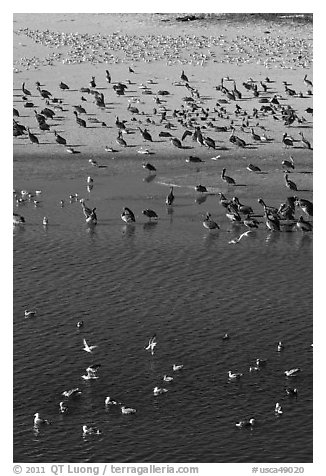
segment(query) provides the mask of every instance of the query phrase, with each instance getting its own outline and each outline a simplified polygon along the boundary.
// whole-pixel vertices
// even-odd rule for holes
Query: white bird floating
[[[62,395],[68,398],[73,398],[81,394],[82,393],[80,389],[79,388],[75,388],[67,391],[62,392]]]
[[[166,382],[170,382],[174,380],[174,378],[170,376],[166,375],[163,376],[163,381]]]
[[[120,403],[114,400],[109,396],[108,395],[105,399],[105,405],[119,405]]]
[[[175,364],[174,363],[172,367],[173,371],[178,371],[180,370],[185,366],[181,364],[179,365]]]
[[[32,317],[36,315],[36,311],[34,310],[29,310],[25,309],[24,314],[25,318],[27,318]]]
[[[43,222],[42,222],[44,226],[47,226],[49,222],[48,217],[45,216],[43,219]]]
[[[48,425],[51,423],[48,420],[41,418],[39,413],[38,412],[34,414],[34,426],[38,427],[39,426],[44,425]]]
[[[145,350],[150,351],[153,356],[154,354],[154,349],[157,344],[156,339],[156,335],[155,335],[149,339],[149,343],[148,344],[145,348]]]
[[[296,376],[301,370],[300,368],[299,368],[292,368],[294,369],[287,370],[283,373],[288,377]]]
[[[97,434],[97,435],[101,434],[101,430],[95,427],[90,427],[86,425],[83,425],[82,430],[83,428],[83,435],[93,434]]]
[[[283,413],[281,405],[277,402],[275,406],[274,412],[277,414],[281,414]]]
[[[130,408],[128,408],[124,406],[122,406],[121,409],[122,414],[131,414],[136,413],[136,409]]]
[[[255,419],[253,418],[248,419],[250,420],[243,420],[236,423],[236,426],[240,428],[247,427],[253,427],[255,423]]]
[[[158,396],[159,395],[167,392],[168,390],[164,388],[160,388],[156,386],[155,388],[154,386],[153,392],[154,396]]]
[[[84,346],[83,350],[85,350],[87,352],[92,352],[93,350],[94,349],[98,346],[94,345],[89,346],[85,339],[83,339]]]
[[[229,369],[228,374],[228,378],[232,380],[240,379],[240,377],[244,374],[240,373],[232,373]]]
[[[61,414],[62,413],[64,413],[68,411],[68,407],[66,406],[65,402],[61,401],[59,404]]]

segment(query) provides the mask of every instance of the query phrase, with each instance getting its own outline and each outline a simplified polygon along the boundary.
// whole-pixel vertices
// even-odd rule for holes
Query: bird
[[[298,394],[298,390],[295,388],[287,387],[285,390],[287,395],[291,397],[297,397]]]
[[[121,218],[126,224],[133,223],[137,220],[135,220],[135,216],[133,212],[127,207],[124,207],[122,212],[121,214]]]
[[[229,241],[229,244],[235,244],[239,243],[240,240],[244,237],[250,236],[248,235],[253,232],[250,231],[252,230],[249,230],[245,232],[240,235],[239,237]]]
[[[306,74],[303,79],[303,82],[307,85],[305,86],[312,87],[313,87],[313,85],[312,81],[308,80],[307,78],[307,74]]]
[[[89,159],[89,163],[93,166],[95,167],[99,167],[99,165],[97,161],[92,159]]]
[[[278,352],[282,351],[284,348],[284,344],[280,341],[279,340],[277,348]]]
[[[294,165],[294,160],[292,156],[290,156],[289,160],[285,159],[283,160],[281,164],[283,168],[285,168],[288,172],[290,168],[294,170],[295,166]]]
[[[66,145],[66,139],[61,136],[55,131],[54,130],[55,138],[56,142],[59,144]]]
[[[59,87],[62,91],[63,90],[69,89],[69,86],[66,84],[62,82],[60,82]]]
[[[178,148],[182,148],[182,144],[180,140],[178,138],[174,137],[170,138],[170,140],[171,144]]]
[[[293,146],[293,140],[286,134],[288,133],[284,133],[282,139],[283,144],[287,147]]]
[[[148,344],[145,348],[145,350],[150,351],[153,356],[154,354],[154,348],[156,347],[157,343],[156,339],[156,335],[155,335],[149,339],[149,343]]]
[[[181,138],[181,141],[185,140],[185,139],[189,134],[191,137],[192,133],[192,132],[186,129]]]
[[[281,405],[277,402],[275,406],[274,412],[277,414],[281,414],[283,413]]]
[[[268,229],[272,231],[280,231],[280,223],[279,218],[275,215],[267,211],[265,211],[265,222]]]
[[[181,75],[180,77],[182,81],[189,82],[188,78],[185,74],[183,70],[182,71]]]
[[[34,426],[36,427],[44,425],[48,425],[51,423],[46,419],[41,418],[39,413],[37,411],[34,415]]]
[[[167,196],[165,201],[166,205],[171,206],[173,203],[175,198],[173,192],[173,186],[171,186],[170,189],[170,191],[168,195]]]
[[[199,185],[197,185],[195,186],[195,190],[198,192],[203,193],[207,192],[207,188],[206,187],[201,185],[200,183]]]
[[[172,368],[174,372],[177,371],[181,370],[184,366],[185,365],[179,364],[180,365],[176,364],[173,364]]]
[[[122,138],[122,134],[121,130],[119,130],[118,137],[116,139],[117,144],[123,147],[127,147],[127,145],[126,141]]]
[[[250,420],[243,420],[236,423],[235,425],[240,428],[247,427],[253,427],[255,423],[255,419],[253,418],[248,419]]]
[[[156,386],[155,388],[154,386],[153,392],[154,396],[158,396],[159,395],[167,392],[168,390],[169,389],[161,388],[160,388]]]
[[[65,402],[61,401],[59,404],[59,411],[62,413],[66,413],[68,411],[68,407],[66,406]]]
[[[261,136],[255,133],[253,128],[251,128],[251,135],[253,139],[253,140],[261,142]]]
[[[32,133],[30,131],[29,127],[27,127],[28,134],[29,138],[32,143],[35,143],[39,145],[39,141],[37,137]]]
[[[264,208],[264,212],[270,214],[268,215],[273,215],[277,217],[278,213],[278,209],[274,207],[270,206],[267,206],[262,198],[258,198],[258,203],[260,203]]]
[[[24,314],[25,318],[34,317],[36,315],[36,311],[34,310],[29,310],[25,309]]]
[[[189,163],[200,163],[205,161],[203,160],[198,157],[192,156],[190,156],[184,160]]]
[[[254,212],[253,211],[252,207],[241,204],[238,198],[239,197],[233,197],[232,200],[233,203],[236,207],[238,212],[242,213],[246,215],[249,215]]]
[[[85,380],[91,380],[100,378],[96,375],[96,371],[95,373],[91,368],[87,368],[89,369],[86,369],[87,373],[86,375],[82,375],[82,378]]]
[[[149,221],[153,220],[151,219],[158,220],[158,216],[156,212],[154,210],[148,209],[146,209],[142,211],[142,215],[143,214],[149,218]]]
[[[258,220],[257,220],[249,215],[247,215],[247,217],[243,220],[243,224],[250,229],[256,228],[257,229],[259,224]]]
[[[287,377],[291,377],[299,375],[297,374],[302,370],[299,368],[293,368],[289,370],[285,370],[284,373]]]
[[[139,126],[138,128],[140,131],[144,140],[148,141],[153,142],[151,135],[147,130],[147,129],[142,130]]]
[[[93,434],[97,434],[97,435],[101,434],[101,430],[95,427],[92,427],[85,425],[82,426],[83,434],[84,435]]]
[[[301,137],[301,142],[304,148],[306,148],[310,150],[312,150],[312,147],[309,141],[306,139],[305,138],[302,131],[300,131],[299,134]]]
[[[111,83],[111,76],[108,70],[106,70],[106,81],[109,83]]]
[[[206,215],[206,216],[203,222],[203,226],[209,230],[220,229],[219,225],[213,220],[211,219],[211,215],[208,211]]]
[[[306,199],[300,199],[296,197],[295,198],[295,204],[299,206],[305,214],[306,214],[310,217],[311,216],[312,218],[313,214],[313,203]]]
[[[229,138],[229,140],[232,144],[233,143],[239,147],[244,148],[245,148],[247,144],[246,143],[244,140],[234,135],[235,128],[232,128],[232,132]]]
[[[136,409],[132,408],[128,408],[124,406],[121,406],[121,410],[122,414],[132,414],[136,413]]]
[[[218,192],[219,197],[220,197],[219,201],[220,205],[221,205],[226,208],[228,208],[228,207],[232,201],[226,198],[224,194],[222,192]]]
[[[288,179],[288,175],[286,172],[284,176],[285,180],[285,183],[286,187],[290,189],[291,190],[297,191],[297,187],[296,183]]]
[[[25,96],[30,96],[31,94],[31,92],[25,88],[25,82],[23,82],[22,85],[22,90]]]
[[[246,168],[247,168],[247,170],[254,172],[261,172],[261,169],[257,166],[250,163]]]
[[[166,375],[163,376],[163,381],[166,382],[171,382],[175,379],[173,377]]]
[[[105,399],[105,405],[119,405],[120,403],[114,400],[109,396],[108,395]]]
[[[47,226],[49,222],[48,219],[49,218],[45,216],[44,215],[43,220],[42,222],[44,226]]]
[[[203,138],[203,145],[207,147],[208,148],[213,148],[215,151],[215,141],[209,137],[205,137],[207,138]]]
[[[89,84],[90,88],[96,88],[95,77],[93,76],[92,75],[91,80]]]
[[[84,337],[83,342],[84,346],[83,350],[85,350],[87,352],[92,352],[97,346],[95,345],[89,346]]]
[[[62,395],[66,397],[67,398],[74,398],[81,395],[81,391],[78,387],[76,388],[75,388],[62,392]]]
[[[236,184],[235,180],[231,177],[225,175],[226,169],[227,168],[223,168],[221,175],[222,180],[226,182],[229,185],[234,185]]]
[[[22,216],[16,213],[13,213],[13,225],[17,225],[24,224],[25,222],[25,218]]]
[[[303,232],[308,232],[312,231],[313,227],[313,225],[309,222],[305,220],[304,220],[302,216],[300,216],[298,221],[297,221],[296,225],[299,230]]]
[[[76,121],[78,125],[85,128],[87,127],[86,122],[86,121],[79,117],[78,116],[78,115],[77,111],[73,111],[73,112],[76,117]]]
[[[146,164],[145,161],[142,165],[142,167],[150,172],[156,172],[156,167],[150,163],[147,162]]]
[[[229,370],[228,373],[228,378],[231,380],[236,380],[240,379],[243,374],[241,373],[233,373],[233,372]]]
[[[84,324],[83,321],[78,321],[76,325],[77,328],[79,328],[83,327]]]

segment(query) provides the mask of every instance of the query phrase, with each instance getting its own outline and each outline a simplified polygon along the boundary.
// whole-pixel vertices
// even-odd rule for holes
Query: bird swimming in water
[[[13,213],[13,225],[17,225],[24,224],[25,222],[25,218],[22,216],[16,213]]]
[[[88,435],[93,434],[100,435],[102,431],[95,427],[91,427],[86,425],[83,425],[82,429],[83,431],[83,435]]]
[[[130,408],[124,407],[126,406],[121,406],[121,410],[122,414],[132,414],[136,413],[136,409]]]
[[[154,210],[148,209],[146,209],[142,211],[142,215],[143,214],[150,219],[149,220],[149,221],[153,220],[151,219],[158,220],[158,216],[157,214]]]
[[[240,379],[243,374],[241,373],[233,373],[233,372],[229,370],[228,373],[228,378],[231,380],[236,380]]]
[[[49,222],[48,219],[48,217],[44,216],[43,221],[42,222],[44,226],[47,226]]]
[[[168,390],[169,389],[161,388],[160,388],[156,386],[155,388],[154,386],[153,392],[154,396],[157,396],[167,392]]]
[[[175,379],[173,377],[166,375],[163,376],[163,381],[169,383],[167,382],[171,382]]]
[[[281,405],[277,402],[275,406],[274,412],[277,414],[281,414],[283,413]]]
[[[82,375],[82,378],[85,380],[91,380],[100,378],[96,375],[96,371],[95,373],[91,368],[87,368],[89,369],[86,369],[87,373],[86,375]]]
[[[48,425],[51,423],[48,420],[41,418],[39,413],[38,412],[34,414],[34,426],[37,427],[44,425]]]
[[[154,354],[154,348],[156,347],[157,343],[156,339],[156,335],[155,335],[149,339],[149,343],[148,344],[145,348],[145,350],[150,351],[153,356]]]
[[[25,309],[24,314],[25,318],[34,317],[36,315],[36,311],[34,310],[29,310]]]
[[[220,229],[219,225],[213,220],[211,219],[211,215],[208,211],[206,215],[206,216],[203,222],[203,226],[209,230]]]
[[[184,366],[185,365],[179,364],[180,365],[176,364],[173,364],[172,368],[174,372],[177,371],[181,370]]]
[[[105,405],[119,405],[120,403],[114,400],[109,396],[108,395],[105,399]]]
[[[137,220],[135,220],[135,216],[133,212],[127,207],[124,207],[121,216],[121,218],[126,224],[133,223]]]
[[[170,189],[170,191],[166,198],[165,203],[166,201],[166,205],[171,206],[173,203],[175,196],[174,198],[173,190],[173,186],[171,186]]]
[[[284,344],[280,341],[279,340],[277,348],[278,352],[281,352],[284,348]]]
[[[253,418],[252,418],[248,420],[243,420],[236,423],[236,426],[240,428],[247,427],[253,427],[255,423],[255,419]]]
[[[299,230],[303,232],[309,232],[313,230],[313,226],[312,223],[308,222],[309,221],[304,220],[302,216],[300,216],[298,221],[297,221],[296,225]]]
[[[97,346],[95,345],[89,346],[84,337],[83,342],[84,346],[83,350],[85,350],[87,352],[92,352]]]
[[[287,377],[291,377],[299,375],[297,374],[302,370],[299,368],[292,368],[292,369],[284,371],[284,373]]]

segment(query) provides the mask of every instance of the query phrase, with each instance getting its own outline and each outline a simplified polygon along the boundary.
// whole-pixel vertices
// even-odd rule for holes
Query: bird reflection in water
[[[144,222],[143,227],[144,231],[150,231],[155,229],[158,223],[157,221],[149,221],[145,223]]]
[[[207,200],[207,195],[201,195],[197,197],[196,196],[195,203],[196,203],[200,205],[203,203]]]
[[[134,237],[135,235],[135,225],[133,223],[130,223],[126,224],[121,228],[122,232],[123,235],[127,237]]]
[[[147,176],[143,178],[143,181],[149,183],[153,181],[155,179],[156,175],[157,174],[151,174],[147,175]]]

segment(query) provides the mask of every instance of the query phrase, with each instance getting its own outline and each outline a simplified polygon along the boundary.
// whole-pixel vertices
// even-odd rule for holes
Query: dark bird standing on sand
[[[282,162],[282,167],[284,167],[288,172],[288,169],[292,168],[294,171],[295,166],[294,165],[294,161],[292,156],[290,156],[289,160],[285,159]]]
[[[66,145],[66,139],[59,135],[58,135],[56,131],[54,131],[55,137],[56,142],[59,144]]]
[[[25,88],[25,82],[23,82],[22,85],[22,90],[25,96],[27,96],[31,95],[31,92]]]
[[[155,172],[156,170],[155,166],[151,165],[153,164],[147,163],[143,163],[142,166],[143,168],[148,170],[150,172]]]
[[[122,134],[121,130],[119,130],[118,137],[116,139],[117,144],[123,147],[127,147],[127,145],[126,141],[122,138]]]
[[[286,134],[288,133],[284,133],[282,139],[282,141],[286,147],[293,146],[293,140]]]
[[[171,138],[170,140],[171,144],[178,148],[182,148],[182,146],[181,141],[177,138],[173,137],[175,138]]]
[[[312,148],[310,142],[306,139],[305,138],[302,131],[300,131],[299,134],[301,137],[301,142],[304,148],[306,148],[310,150],[312,150]]]
[[[59,87],[62,91],[63,90],[69,89],[69,86],[66,84],[62,82],[60,82]]]
[[[29,138],[32,143],[40,144],[39,143],[39,141],[37,137],[35,137],[37,136],[31,133],[29,128],[27,128]]]
[[[142,130],[139,126],[138,128],[140,131],[144,140],[152,142],[152,138],[150,134],[147,130],[147,129]]]
[[[291,190],[293,190],[297,191],[297,185],[292,181],[288,179],[288,175],[286,172],[285,175],[284,175],[286,187],[290,189]]]
[[[111,81],[111,76],[108,70],[106,70],[106,80],[110,85]]]
[[[73,111],[73,112],[76,117],[76,121],[78,125],[85,128],[87,127],[86,125],[86,121],[79,117],[78,118],[78,114],[77,111]]]
[[[233,143],[239,147],[243,148],[246,147],[246,142],[242,139],[234,135],[235,128],[231,128],[232,132],[229,138],[229,140],[232,144]]]
[[[237,184],[236,183],[235,180],[231,177],[225,175],[226,169],[225,167],[222,171],[221,176],[222,180],[228,184],[233,185]]]
[[[92,78],[89,84],[90,88],[96,88],[95,78],[93,75]]]
[[[181,76],[181,80],[187,82],[187,83],[189,82],[188,78],[185,74],[184,71],[182,71]]]

